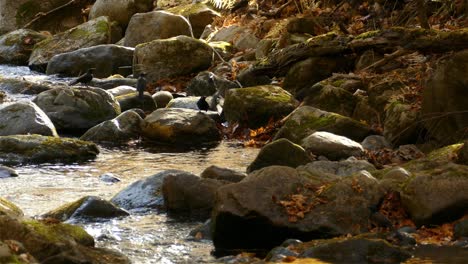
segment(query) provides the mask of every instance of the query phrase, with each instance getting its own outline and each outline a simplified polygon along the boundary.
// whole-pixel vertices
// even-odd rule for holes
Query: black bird
[[[209,108],[209,104],[206,101],[206,96],[201,96],[199,100],[197,102],[197,106],[201,112],[202,110],[203,112],[203,110],[207,112]]]
[[[93,74],[92,74],[94,69],[93,68],[89,68],[86,73],[80,76],[76,79],[68,84],[70,85],[74,85],[78,83],[81,83],[86,85],[87,88],[89,83],[91,82],[93,78]]]
[[[147,85],[147,81],[145,77],[146,75],[146,73],[142,73],[144,72],[140,73],[139,77],[137,81],[137,85],[138,97],[140,100],[143,100],[144,91],[145,91]]]

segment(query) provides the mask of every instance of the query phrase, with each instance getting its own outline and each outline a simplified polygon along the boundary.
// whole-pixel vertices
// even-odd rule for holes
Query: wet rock
[[[367,231],[368,220],[371,213],[369,208],[376,205],[383,194],[376,179],[362,176],[347,177],[340,180],[325,183],[320,177],[303,177],[293,168],[278,166],[270,166],[249,174],[246,179],[238,183],[229,184],[218,189],[216,196],[216,203],[212,213],[213,229],[213,241],[217,250],[241,249],[268,249],[278,245],[288,238],[307,240],[322,237],[332,237],[350,233],[355,234]],[[304,205],[313,203],[314,207],[299,215],[288,215],[287,210],[279,201],[291,201],[298,195],[304,199]],[[298,186],[314,186],[319,187],[324,184],[328,186],[318,197],[314,188],[298,188]],[[353,182],[361,187],[363,191],[359,192],[352,188]]]
[[[242,125],[246,125],[251,128],[257,128],[266,125],[270,119],[279,119],[289,114],[294,110],[296,102],[294,98],[287,92],[280,87],[271,85],[263,85],[265,86],[260,86],[238,89],[232,89],[227,91],[224,106],[224,113],[228,122],[237,122]]]
[[[9,93],[14,94],[24,94],[33,95],[41,93],[41,92],[49,90],[55,87],[55,85],[44,83],[28,81],[23,79],[9,78],[4,78],[0,77],[0,89]]]
[[[283,126],[274,137],[275,140],[281,138],[286,138],[295,143],[300,143],[306,137],[316,131],[324,131],[349,138],[356,141],[361,141],[372,132],[369,127],[353,119],[334,113],[323,111],[319,109],[308,106],[301,106],[294,111],[288,118]]]
[[[153,4],[153,0],[97,0],[92,6],[89,15],[90,20],[97,18],[101,16],[105,16],[109,17],[111,21],[116,21],[120,25],[124,27],[128,24],[132,16],[137,13],[144,13],[152,10]]]
[[[95,142],[99,142],[118,143],[127,142],[133,139],[136,139],[140,136],[141,132],[140,126],[143,121],[139,114],[131,110],[129,110],[124,112],[115,118],[111,120],[106,121],[89,129],[85,134],[80,137],[81,140],[85,140]]]
[[[401,193],[402,203],[414,222],[418,225],[424,225],[439,224],[455,220],[462,216],[465,211],[468,210],[468,192],[466,192],[468,185],[468,166],[451,163],[426,162],[422,161],[413,161],[413,163],[424,163],[424,168],[420,170],[409,170],[415,175],[410,181],[406,183]]]
[[[141,109],[145,112],[152,112],[157,109],[157,108],[156,104],[152,97],[148,92],[144,92],[143,96],[143,100],[140,99],[138,93],[133,93],[117,96],[115,99],[119,102],[121,109],[121,111],[126,111],[130,109],[137,108]]]
[[[181,76],[205,70],[211,66],[213,52],[211,47],[204,42],[187,36],[179,36],[168,39],[160,40],[156,40],[136,46],[135,52],[134,61],[138,62],[138,66],[134,65],[134,75],[138,75],[143,69],[146,71],[148,82],[156,81],[162,78],[168,78]]]
[[[127,86],[136,87],[137,81],[137,79],[129,78],[121,78],[123,77],[117,78],[113,76],[112,76],[107,78],[103,79],[94,78],[90,83],[90,86],[102,88],[102,89],[107,90],[118,87],[119,86],[125,85]]]
[[[54,218],[61,221],[72,220],[89,220],[93,221],[101,219],[106,219],[120,217],[129,215],[129,213],[119,208],[113,204],[99,197],[93,196],[86,196],[78,200],[64,205],[58,208],[44,214],[42,217],[47,218]]]
[[[213,165],[204,170],[199,177],[204,178],[212,179],[231,182],[238,182],[245,178],[247,174],[226,168],[220,167]]]
[[[336,262],[363,263],[368,263],[369,261],[372,263],[398,263],[403,262],[411,257],[410,253],[381,239],[369,239],[356,237],[358,238],[333,239],[311,242],[311,247],[304,250],[299,257],[304,258],[317,258],[321,260],[334,263]]]
[[[142,43],[146,43],[154,40],[165,39],[182,35],[191,36],[190,25],[186,18],[179,15],[175,15],[165,11],[154,11],[152,12],[135,14],[131,18],[125,33],[124,46],[134,47]],[[147,69],[143,67],[140,69]]]
[[[7,200],[4,198],[0,197],[0,216],[6,215],[11,217],[18,218],[25,216],[21,209],[11,202]]]
[[[304,104],[318,108],[326,111],[333,112],[346,116],[351,117],[354,111],[355,107],[357,103],[357,98],[351,93],[341,88],[330,85],[321,86],[320,84],[312,88],[315,91],[304,99]]]
[[[58,137],[55,127],[51,120],[49,118],[35,103],[27,101],[22,101],[13,103],[0,105],[0,129],[0,136],[27,134],[35,134]]]
[[[440,142],[447,144],[454,143],[467,138],[466,129],[468,125],[468,116],[466,113],[468,107],[466,103],[468,99],[468,94],[466,91],[466,85],[468,82],[468,76],[466,73],[468,66],[468,51],[464,50],[448,57],[439,63],[437,68],[432,76],[423,92],[423,100],[421,113],[425,118],[424,126],[428,131],[429,135]],[[452,113],[454,114],[440,116],[440,113]]]
[[[112,203],[127,210],[137,209],[141,209],[162,208],[163,204],[163,200],[161,187],[163,182],[163,179],[169,175],[180,175],[191,174],[185,171],[175,170],[165,170],[154,175],[144,178],[133,183],[115,195],[111,200]]]
[[[133,87],[126,85],[122,85],[111,89],[106,90],[113,95],[115,97],[119,96],[124,95],[130,94],[137,93],[137,91],[135,87]]]
[[[458,222],[454,225],[454,236],[455,238],[468,237],[468,220],[465,219]]]
[[[0,63],[4,64],[27,65],[28,63],[29,57],[35,44],[45,39],[46,35],[40,33],[32,30],[26,29],[20,29],[11,32],[0,37]]]
[[[298,91],[314,84],[329,77],[336,72],[347,72],[350,67],[350,60],[342,56],[340,57],[313,57],[294,64],[288,71],[285,77],[284,83],[283,85],[284,89],[294,94]]]
[[[171,93],[167,91],[158,91],[152,95],[153,100],[156,102],[157,108],[162,108],[166,107],[169,102],[173,99],[173,97]]]
[[[149,139],[158,141],[162,143],[166,143],[182,145],[192,145],[197,144],[212,143],[220,141],[222,138],[221,134],[216,125],[215,121],[205,114],[195,110],[178,108],[166,108],[156,110],[145,118],[145,122],[142,126],[142,132],[143,136]]]
[[[205,178],[201,178],[193,174],[185,173],[187,174],[169,175],[164,178],[162,186],[162,190],[164,199],[164,205],[168,213],[179,216],[187,216],[192,218],[203,219],[209,218],[214,202],[214,197],[218,188],[226,184],[226,182]]]
[[[58,54],[52,57],[47,65],[46,74],[59,74],[67,76],[78,76],[90,68],[94,68],[93,76],[97,78],[103,78],[119,72],[119,67],[126,66],[131,66],[133,63],[133,57],[134,49],[112,44],[108,44],[106,45],[99,45],[91,47],[83,48],[74,51]]]
[[[112,173],[105,173],[101,175],[100,174],[99,179],[102,181],[108,183],[114,183],[122,181],[120,179]]]
[[[36,44],[29,59],[29,67],[34,70],[45,72],[47,65],[54,55],[72,51],[82,48],[90,47],[102,44],[110,44],[121,38],[115,29],[116,25],[110,22],[108,17],[101,17],[89,21],[67,31],[57,34],[52,37],[42,41]]]
[[[37,135],[16,135],[14,136],[0,136],[0,162],[4,164],[34,163],[53,162],[75,162],[88,160],[96,157],[99,152],[98,148],[94,143],[70,138],[61,138]]]
[[[337,160],[347,158],[351,156],[358,157],[364,155],[364,150],[360,144],[354,141],[342,136],[335,135],[335,134],[323,131],[317,131],[303,139],[301,146],[307,151],[317,156],[324,156],[332,160]]]
[[[197,241],[202,240],[210,240],[212,239],[211,232],[211,218],[204,223],[191,230],[189,234],[189,239],[192,239]]]
[[[188,19],[191,25],[192,31],[193,29],[193,34],[195,38],[200,38],[206,26],[211,24],[216,17],[220,17],[220,14],[211,9],[204,3],[197,2],[199,3],[192,2],[191,4],[187,5],[179,5],[176,7],[167,9],[166,11],[174,14],[181,15]]]
[[[67,263],[95,263],[99,264],[110,263],[122,264],[130,263],[129,259],[119,253],[106,249],[94,248],[94,239],[80,227],[62,223],[50,223],[26,219],[18,219],[5,216],[0,216],[0,225],[3,229],[0,229],[0,241],[13,239],[23,244],[25,249],[41,263],[63,263],[54,260],[75,260],[80,262],[64,262]]]
[[[216,32],[213,36],[209,41],[223,41],[227,42],[232,43],[235,48],[239,50],[254,49],[260,40],[253,34],[251,30],[246,27],[235,25],[230,25],[232,26],[225,27]]]
[[[201,97],[190,96],[188,97],[180,97],[172,99],[166,106],[168,108],[181,108],[188,109],[199,110],[197,104],[197,103],[200,98]]]
[[[420,116],[419,112],[413,109],[411,105],[397,103],[393,103],[387,109],[385,118],[383,134],[390,142],[397,146],[407,144],[412,144],[416,143],[419,136],[421,136],[421,129],[417,124]]]
[[[286,139],[279,139],[268,144],[263,147],[253,162],[248,166],[247,171],[249,173],[256,170],[266,167],[274,165],[288,166],[294,168],[311,162],[311,159],[304,149],[299,145],[295,144],[290,141]]]
[[[87,87],[89,88],[61,87],[40,93],[33,101],[48,115],[58,130],[63,129],[88,129],[104,121],[114,118],[120,114],[120,107],[118,103],[111,94],[99,88]]]
[[[237,88],[240,86],[234,82],[218,76],[213,73],[208,71],[205,71],[200,73],[194,78],[190,82],[186,89],[188,95],[201,96],[210,96],[214,94],[219,91],[219,95],[224,97],[225,93],[228,89]]]
[[[1,178],[18,177],[18,173],[12,168],[5,166],[1,166],[0,164],[0,180]]]
[[[387,141],[385,137],[377,135],[371,135],[367,137],[361,142],[362,147],[367,150],[378,150],[386,148],[390,149],[392,148],[391,144]]]
[[[368,162],[364,160],[358,160],[354,158],[348,158],[350,159],[339,161],[314,161],[307,164],[298,168],[299,171],[304,173],[307,175],[315,175],[323,177],[327,177],[328,175],[332,179],[337,176],[344,177],[350,176],[360,171],[373,171],[377,169],[374,166]]]

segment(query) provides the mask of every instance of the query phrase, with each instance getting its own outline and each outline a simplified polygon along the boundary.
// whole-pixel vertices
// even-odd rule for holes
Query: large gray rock
[[[232,25],[227,27],[222,28],[214,34],[210,41],[223,41],[227,42],[232,43],[235,48],[239,50],[252,49],[256,48],[256,46],[260,40],[255,35],[251,30],[246,27],[236,25]]]
[[[47,65],[54,55],[73,51],[82,48],[90,47],[102,44],[108,44],[116,42],[121,37],[116,27],[116,25],[111,22],[108,17],[101,17],[89,21],[69,30],[55,35],[36,44],[29,59],[29,67],[34,70],[45,72]]]
[[[137,79],[131,78],[123,78],[120,76],[110,76],[110,77],[103,79],[95,78],[90,82],[90,86],[102,88],[102,89],[107,90],[115,88],[119,86],[125,85],[127,86],[136,87],[137,83]]]
[[[134,74],[135,76],[144,70],[147,74],[147,78],[148,82],[156,81],[163,78],[170,78],[189,74],[204,70],[211,66],[213,50],[209,45],[202,41],[186,36],[179,36],[173,38],[162,40],[154,40],[150,42],[138,45],[135,50],[134,63]]]
[[[352,140],[342,136],[335,135],[335,134],[323,131],[317,131],[306,137],[302,142],[301,146],[307,151],[317,156],[324,156],[332,160],[337,160],[345,158],[352,156],[358,157],[364,155],[364,150],[360,144]]]
[[[237,89],[232,89],[227,91],[224,103],[224,113],[228,122],[237,122],[242,125],[246,125],[251,128],[257,128],[266,125],[272,118],[277,120],[287,115],[293,111],[296,105],[296,101],[289,93],[278,86],[270,85],[262,85],[264,86],[259,86]]]
[[[166,106],[168,108],[183,108],[188,109],[199,110],[197,104],[199,97],[190,96],[188,97],[180,97],[172,99]]]
[[[324,182],[320,177],[305,177],[300,175],[298,171],[292,168],[279,166],[270,166],[249,174],[247,178],[238,183],[230,184],[219,188],[216,194],[216,201],[212,216],[213,240],[216,249],[269,249],[282,243],[285,239],[290,238],[305,240],[349,234],[356,234],[368,231],[368,220],[371,214],[370,207],[376,206],[383,195],[376,179],[362,175],[343,178],[337,181]],[[360,187],[362,191],[356,191],[356,186]]]
[[[206,26],[211,24],[216,17],[220,17],[220,14],[211,9],[204,3],[194,2],[188,5],[179,5],[175,7],[165,10],[174,14],[181,15],[188,19],[191,25],[193,32],[194,38],[200,38]]]
[[[196,144],[211,143],[220,141],[222,137],[220,132],[217,127],[215,121],[205,114],[195,110],[178,108],[167,108],[156,110],[145,118],[145,122],[142,126],[142,133],[144,137],[163,143],[168,143],[184,145],[191,145]]]
[[[191,29],[188,20],[182,16],[173,14],[163,11],[154,11],[152,12],[135,14],[131,19],[126,30],[124,44],[125,46],[134,47],[139,44],[148,42],[159,39],[166,39],[182,35],[191,36]]]
[[[352,158],[348,158],[350,159],[339,161],[314,161],[307,164],[303,166],[297,168],[302,174],[307,175],[312,175],[324,177],[328,177],[333,180],[337,176],[342,177],[346,177],[355,174],[360,171],[373,171],[377,169],[374,166],[368,162],[364,160],[359,160]]]
[[[147,12],[151,10],[153,6],[153,0],[97,0],[93,5],[90,11],[89,16],[90,20],[97,18],[101,16],[109,16],[110,20],[118,22],[121,26],[125,27],[129,22],[132,16],[137,13],[143,13]]]
[[[111,94],[106,91],[99,88],[80,88],[62,87],[40,93],[33,101],[46,113],[55,125],[57,129],[88,129],[104,121],[112,119],[120,114],[120,107],[118,103]]]
[[[139,114],[131,110],[129,110],[124,112],[115,118],[111,120],[105,121],[102,123],[89,129],[80,139],[95,142],[103,142],[114,143],[125,142],[139,137],[141,132],[140,126],[143,121]]]
[[[214,202],[215,194],[218,188],[228,183],[228,182],[219,181],[214,179],[202,178],[192,174],[186,173],[188,174],[170,175],[164,178],[162,187],[165,209],[171,214],[183,216],[189,216],[195,218],[205,219],[209,218]]]
[[[0,136],[0,163],[7,164],[55,162],[75,162],[88,160],[96,157],[99,152],[98,148],[94,143],[70,138],[61,138],[37,135],[17,135],[13,136]]]
[[[131,86],[125,85],[121,85],[114,88],[106,90],[114,96],[115,97],[119,97],[117,96],[132,94],[137,93],[137,92],[136,88]]]
[[[147,92],[144,92],[143,97],[144,98],[140,99],[138,93],[132,93],[121,95],[114,98],[119,102],[121,109],[121,111],[125,111],[131,109],[137,108],[141,109],[145,112],[149,112],[150,113],[157,109],[157,106],[151,95]]]
[[[308,106],[301,106],[294,111],[288,118],[283,126],[274,137],[275,140],[281,138],[286,138],[292,141],[292,142],[300,144],[304,138],[316,131],[324,131],[349,138],[358,142],[362,140],[368,135],[372,134],[372,130],[368,126],[350,118],[334,113],[323,111],[319,109]]]
[[[166,91],[158,91],[152,95],[152,97],[156,104],[157,108],[162,108],[166,107],[169,102],[173,99],[173,95],[170,92]]]
[[[59,74],[69,76],[77,76],[85,71],[85,69],[94,68],[93,75],[99,78],[104,78],[119,72],[119,67],[126,66],[131,66],[133,62],[134,49],[112,44],[108,44],[106,45],[100,45],[87,48],[83,48],[73,51],[59,54],[52,57],[47,65],[46,74]]]
[[[38,134],[48,136],[53,136],[58,137],[55,127],[51,120],[49,118],[35,103],[27,101],[22,101],[13,103],[0,105],[0,136],[23,134]]]
[[[304,149],[299,145],[295,144],[290,141],[286,139],[279,139],[268,144],[263,147],[255,159],[247,168],[247,173],[266,167],[274,165],[288,166],[289,167],[295,168],[301,165],[304,165],[312,161],[311,159]]]
[[[110,202],[103,199],[99,197],[93,196],[86,196],[73,202],[64,205],[58,208],[44,214],[40,217],[49,218],[53,218],[57,219],[61,221],[71,220],[98,220],[104,218],[113,218],[117,217],[128,216],[129,213],[119,208]]]
[[[47,36],[38,32],[32,30],[24,29],[20,29],[8,33],[0,37],[0,63],[3,64],[28,65],[27,64],[34,45],[38,42],[44,40]]]
[[[427,130],[429,135],[442,143],[455,143],[467,138],[466,128],[468,127],[468,114],[465,113],[468,111],[468,91],[467,93],[468,82],[468,49],[454,54],[439,63],[437,68],[424,90],[423,95],[422,114],[425,120],[424,125]]]
[[[163,182],[164,178],[170,175],[183,175],[192,174],[187,172],[178,170],[165,170],[154,175],[144,178],[133,183],[119,192],[111,200],[111,202],[123,208],[128,210],[135,209],[139,209],[162,208],[164,203],[161,189]]]

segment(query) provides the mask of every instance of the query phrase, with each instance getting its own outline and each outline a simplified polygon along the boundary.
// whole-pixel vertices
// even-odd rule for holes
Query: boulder
[[[171,13],[184,16],[189,21],[195,38],[200,38],[206,26],[211,24],[216,17],[220,17],[220,14],[211,9],[204,3],[199,3],[194,2],[188,5],[179,5],[175,7],[167,9],[166,11]]]
[[[466,127],[468,127],[468,116],[466,112],[468,108],[467,102],[468,98],[467,88],[468,84],[468,76],[466,73],[468,70],[468,51],[466,50],[453,54],[437,64],[437,68],[429,81],[423,92],[423,96],[421,114],[425,117],[424,126],[428,131],[428,134],[433,138],[444,144],[455,143],[467,138]]]
[[[11,202],[7,200],[4,198],[0,197],[0,216],[6,215],[11,217],[18,218],[25,216],[21,209]]]
[[[198,97],[192,96],[188,96],[190,97],[180,97],[172,99],[166,106],[168,108],[181,108],[188,109],[199,110],[197,104],[197,103],[200,98]]]
[[[118,96],[115,99],[118,101],[121,108],[121,111],[126,111],[130,109],[138,108],[143,110],[145,112],[152,112],[157,109],[156,103],[155,102],[152,97],[148,92],[144,92],[143,96],[143,100],[139,98],[138,93],[131,93]]]
[[[274,165],[288,166],[289,167],[295,168],[301,165],[304,165],[311,162],[311,158],[301,146],[293,143],[286,139],[279,139],[268,144],[263,147],[260,151],[255,159],[247,168],[247,173],[266,167]]]
[[[205,114],[195,110],[178,108],[166,108],[156,110],[145,118],[145,122],[142,127],[142,132],[143,136],[149,139],[164,143],[183,145],[191,145],[217,142],[221,140],[222,136],[216,125],[215,121]]]
[[[314,176],[319,176],[325,178],[335,179],[337,176],[341,177],[345,177],[353,175],[361,171],[373,171],[377,169],[374,166],[368,162],[364,160],[358,160],[354,158],[348,158],[350,159],[339,161],[314,161],[307,164],[303,166],[297,167],[298,171],[303,175]]]
[[[300,90],[310,86],[329,77],[336,72],[348,72],[351,66],[350,59],[343,56],[337,57],[312,57],[294,64],[288,71],[284,79],[283,88],[288,91],[294,94]]]
[[[342,88],[331,86],[333,85],[326,85],[322,87],[321,85],[313,85],[314,92],[308,96],[304,100],[304,105],[312,106],[326,111],[333,112],[349,117],[353,115],[354,110],[357,103],[357,98],[351,93]]]
[[[18,175],[17,171],[12,168],[0,165],[0,180],[1,178],[18,177]]]
[[[34,70],[42,72],[45,72],[47,65],[54,55],[73,51],[82,48],[90,47],[102,44],[108,44],[116,42],[117,40],[121,38],[116,29],[116,25],[111,22],[108,17],[100,17],[93,20],[91,20],[76,27],[55,35],[36,44],[29,59],[29,67]]]
[[[410,105],[395,102],[388,106],[386,113],[384,124],[384,132],[383,130],[384,137],[388,139],[393,145],[397,146],[407,144],[415,144],[421,135],[421,128],[418,124],[420,119],[420,112]]]
[[[136,88],[131,86],[126,85],[122,85],[111,89],[106,90],[113,95],[115,97],[116,97],[123,95],[132,94],[137,93],[137,92]]]
[[[218,76],[213,73],[208,71],[205,71],[200,73],[194,78],[190,82],[186,89],[187,95],[202,96],[210,96],[218,92],[220,96],[224,97],[227,90],[234,88],[239,88],[239,85],[234,82]]]
[[[104,121],[110,120],[120,114],[120,107],[118,103],[111,94],[104,90],[99,88],[90,87],[86,88],[67,87],[65,86],[40,93],[33,101],[48,115],[58,130],[65,129],[88,129]]]
[[[141,130],[140,126],[143,121],[139,114],[131,110],[129,110],[124,112],[115,118],[111,120],[105,121],[91,128],[84,134],[79,139],[84,140],[95,142],[101,142],[114,143],[127,142],[133,139],[136,139],[140,136]]]
[[[34,45],[39,42],[45,39],[47,36],[38,32],[32,30],[26,29],[20,29],[8,33],[0,37],[0,64],[28,65],[28,60],[32,51]]]
[[[144,13],[152,10],[153,4],[153,0],[97,0],[92,6],[89,15],[90,20],[97,18],[101,16],[105,16],[109,17],[111,21],[117,21],[121,26],[126,27],[130,20],[133,15],[137,13]]]
[[[98,148],[94,143],[70,138],[61,138],[37,135],[16,135],[14,136],[0,136],[0,163],[5,164],[35,163],[66,162],[72,162],[85,161],[96,157],[99,152]]]
[[[324,131],[349,138],[358,142],[362,140],[368,135],[372,134],[372,130],[368,126],[350,118],[335,113],[323,111],[319,109],[308,106],[301,106],[296,109],[286,120],[283,126],[274,137],[274,140],[281,138],[286,138],[295,143],[301,143],[304,138],[316,131]]]
[[[358,237],[323,240],[314,241],[307,243],[309,245],[302,245],[303,248],[299,258],[310,258],[319,259],[326,262],[335,263],[403,263],[412,256],[409,252],[397,246],[392,245],[385,240],[360,237]]]
[[[47,115],[34,103],[29,101],[20,101],[12,103],[0,105],[0,129],[0,136],[16,135],[21,134],[35,134],[58,137],[56,130],[54,125]]]
[[[119,72],[119,67],[132,65],[133,59],[134,49],[107,43],[106,45],[99,45],[91,47],[83,48],[74,51],[58,54],[52,57],[47,65],[46,74],[58,74],[68,76],[79,76],[85,69],[94,68],[93,75],[98,78],[104,78]]]
[[[415,176],[408,181],[406,181],[401,194],[402,203],[412,219],[418,226],[423,225],[435,225],[453,221],[461,217],[468,209],[468,192],[466,192],[468,185],[468,166],[451,163],[441,162],[443,163],[421,161],[424,166],[424,170],[413,170],[409,169]],[[419,163],[420,161],[415,161],[412,163]]]
[[[161,189],[164,178],[170,175],[185,175],[190,173],[178,170],[165,170],[154,175],[144,178],[133,183],[116,194],[111,200],[112,203],[127,210],[133,210],[137,209],[141,210],[155,208],[162,208],[164,203]]]
[[[182,35],[191,36],[191,28],[187,19],[182,16],[169,13],[165,11],[154,11],[152,12],[136,14],[131,18],[125,33],[124,46],[133,47],[137,46],[139,44],[150,42],[154,40],[166,39]],[[147,69],[143,67],[142,69]]]
[[[262,85],[264,86],[259,86],[237,89],[232,89],[227,91],[224,103],[224,113],[227,121],[232,123],[237,122],[241,125],[245,125],[251,128],[258,128],[267,124],[272,119],[279,119],[287,115],[293,111],[296,105],[296,101],[288,92],[277,86],[271,85]]]
[[[81,198],[76,201],[66,204],[58,208],[44,214],[40,217],[47,218],[52,218],[56,219],[60,221],[73,220],[97,220],[105,218],[106,219],[127,216],[129,215],[129,213],[119,208],[110,202],[103,199],[99,197],[93,196],[86,196]]]
[[[242,180],[246,177],[246,174],[233,170],[213,165],[205,169],[200,175],[201,178],[213,179],[218,180],[230,182],[238,182]]]
[[[167,211],[171,214],[181,216],[188,216],[192,218],[205,219],[209,218],[213,207],[216,190],[227,183],[219,180],[205,178],[201,178],[193,174],[185,173],[187,174],[169,175],[163,179],[162,189],[164,200],[164,204]]]
[[[392,148],[391,144],[387,141],[385,137],[377,135],[371,135],[367,137],[361,142],[362,147],[367,150],[373,151],[387,148],[388,149],[392,149]]]
[[[159,79],[176,77],[198,72],[199,71],[205,70],[211,66],[213,50],[209,45],[202,41],[185,36],[180,36],[162,40],[154,40],[150,42],[138,45],[135,50],[134,61],[134,76],[138,75],[143,69],[147,74],[147,78],[148,82],[158,81]]]
[[[129,259],[121,254],[111,250],[94,247],[94,239],[81,227],[68,224],[33,220],[12,218],[8,216],[0,216],[0,241],[11,240],[15,240],[21,243],[28,252],[41,263],[47,264],[56,263],[90,263],[103,264],[107,263],[124,264],[130,263]]]
[[[254,49],[260,40],[255,35],[251,30],[246,27],[237,25],[232,25],[230,26],[221,28],[220,30],[215,33],[211,39],[209,39],[210,42],[217,41],[223,41],[227,42],[232,43],[235,48],[239,50]]]
[[[173,99],[173,95],[170,92],[166,91],[158,91],[152,95],[152,97],[156,104],[157,108],[165,108],[169,102]]]
[[[342,136],[335,135],[335,134],[323,131],[317,131],[303,139],[301,146],[308,152],[314,155],[319,156],[324,156],[332,160],[338,160],[350,157],[351,156],[359,157],[364,154],[364,150],[360,144],[354,141]]]
[[[344,178],[340,180],[324,183],[319,177],[313,178],[301,176],[298,171],[292,168],[279,166],[270,166],[249,174],[246,179],[238,183],[229,184],[219,188],[216,194],[216,201],[212,215],[213,241],[217,250],[248,249],[270,249],[280,244],[287,238],[306,240],[350,234],[356,234],[368,231],[368,220],[371,214],[370,208],[377,205],[383,194],[376,179],[361,175]],[[318,188],[323,191],[317,193]]]

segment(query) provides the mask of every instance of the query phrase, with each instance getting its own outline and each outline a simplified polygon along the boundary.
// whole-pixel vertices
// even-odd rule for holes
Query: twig
[[[23,28],[27,28],[31,26],[34,23],[44,17],[49,15],[50,14],[60,10],[73,4],[75,4],[76,0],[71,0],[71,1],[65,4],[51,10],[45,13],[41,12],[37,13],[35,18],[33,19],[29,22],[24,25]]]
[[[399,57],[408,53],[409,51],[403,48],[399,47],[396,51],[388,55],[385,55],[384,58],[372,64],[361,70],[362,71],[366,71],[370,69],[379,67],[384,65],[390,61],[395,59]]]

